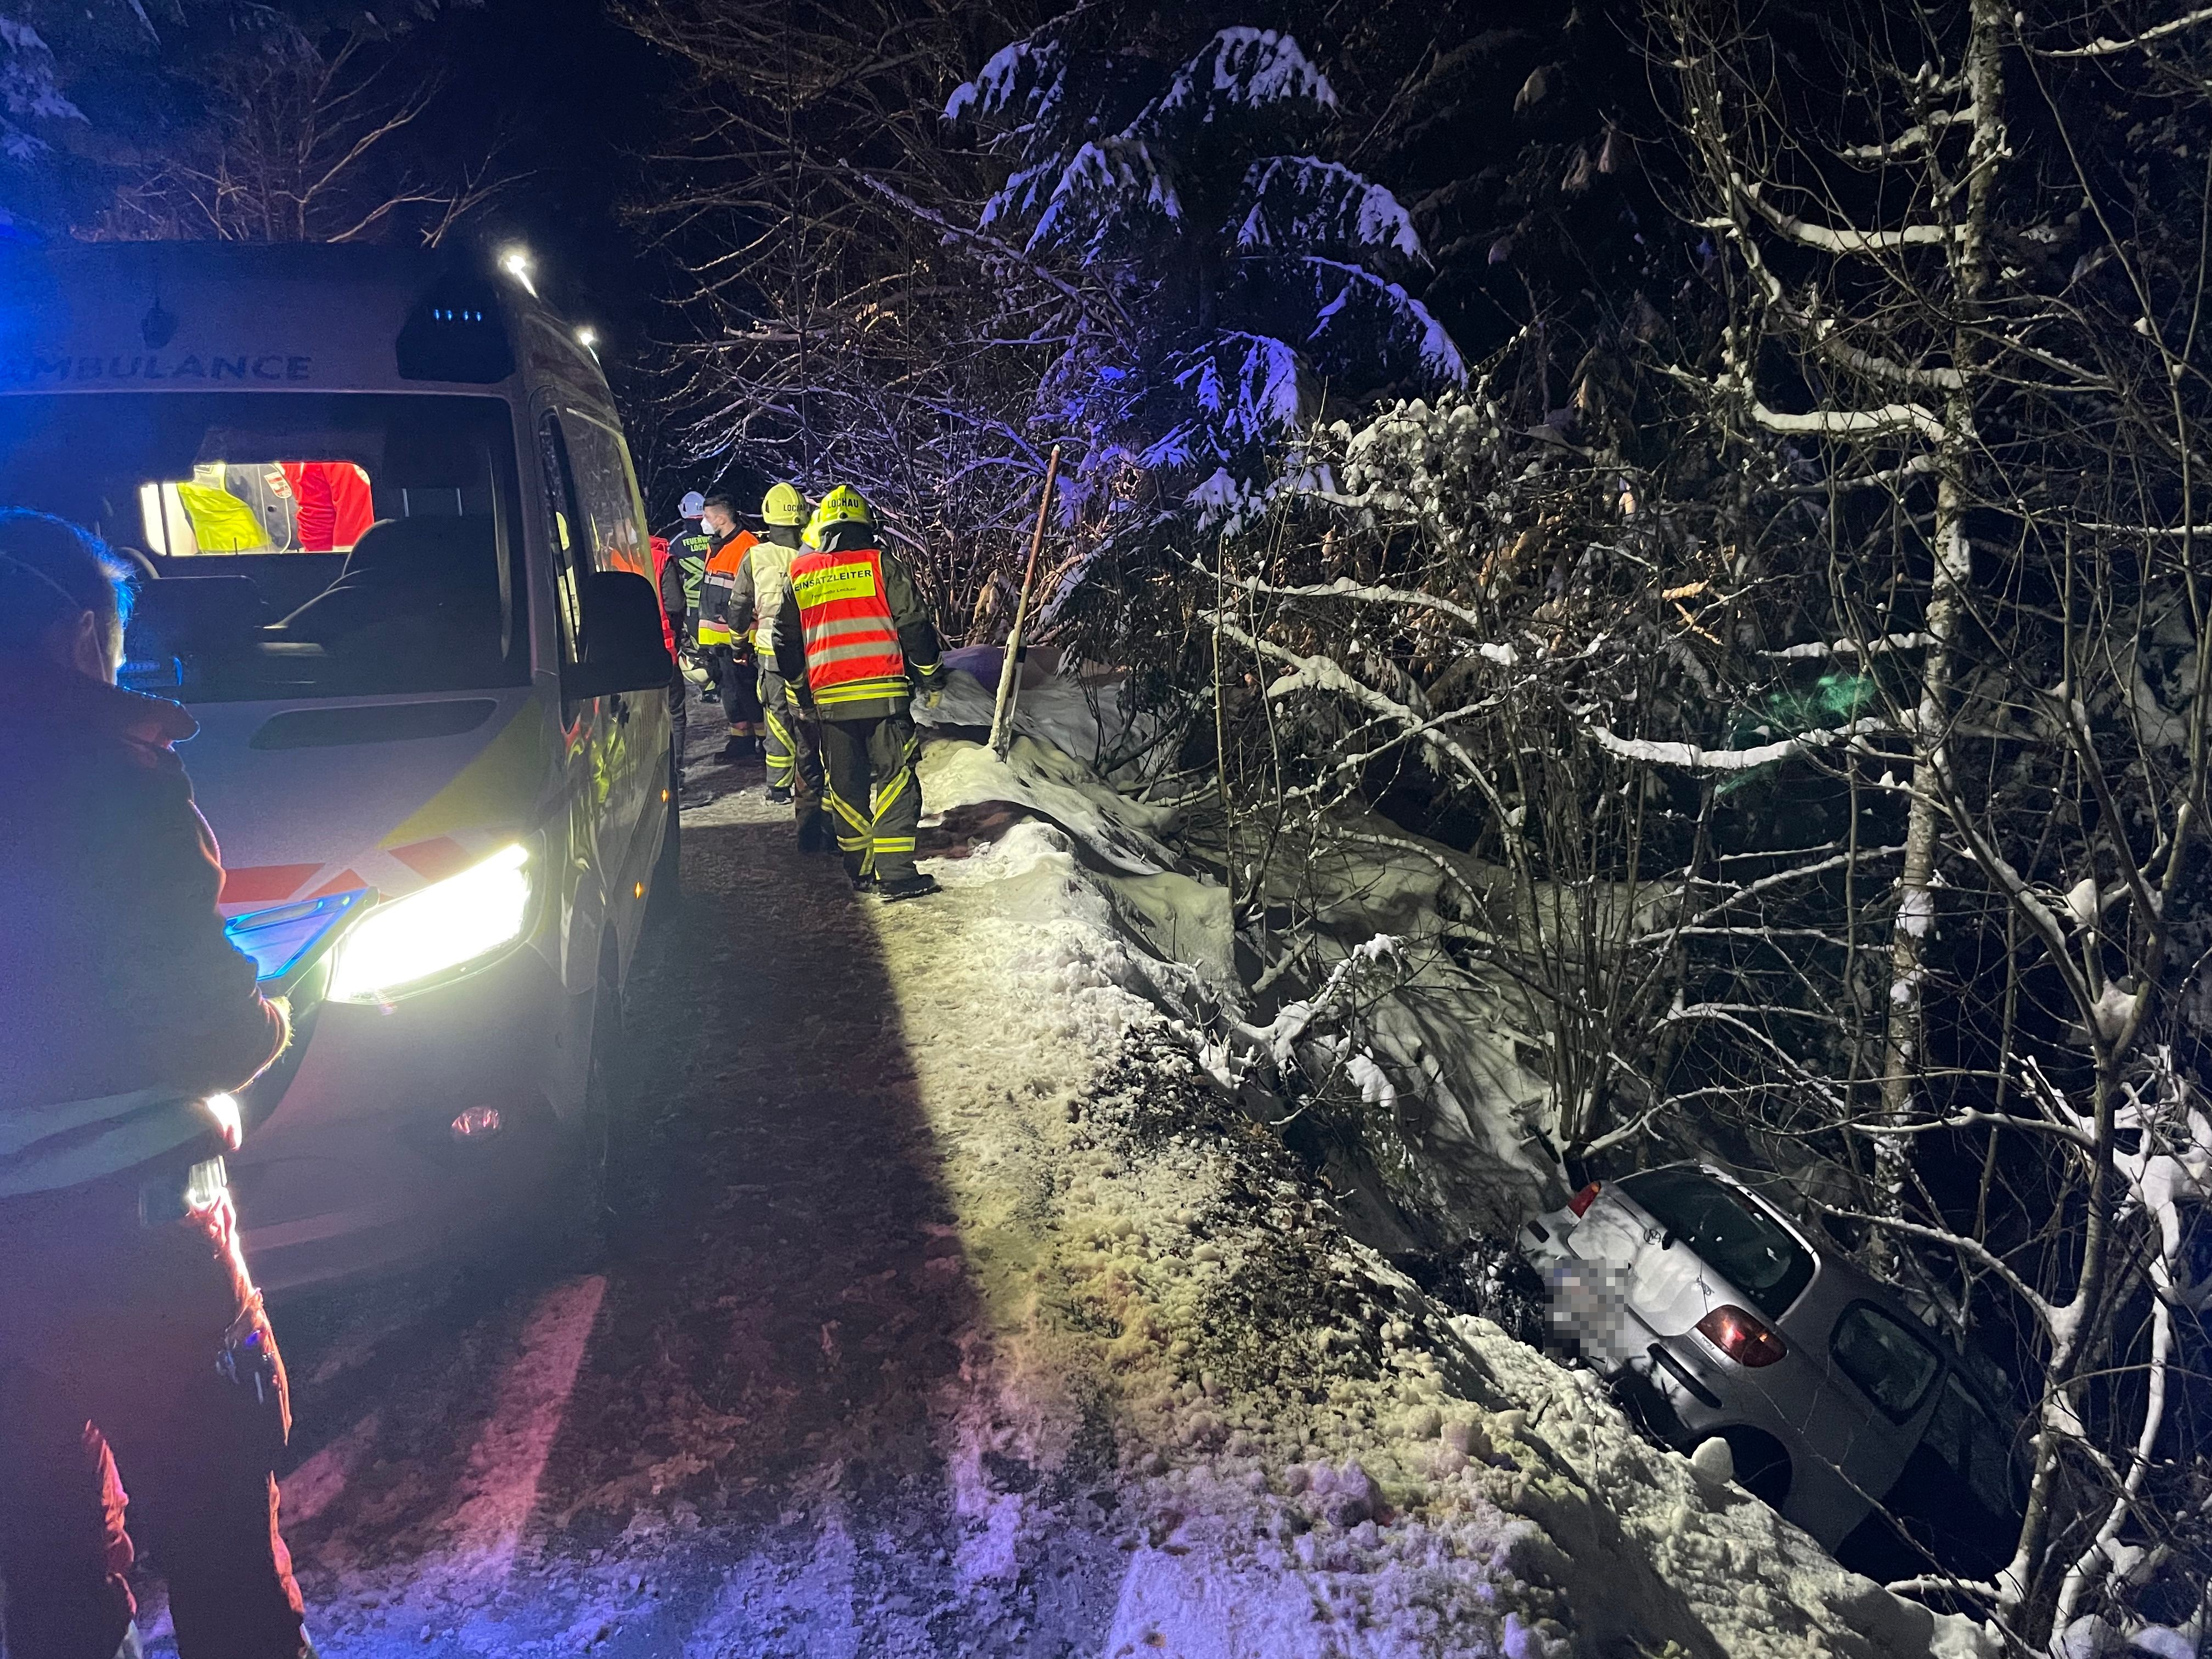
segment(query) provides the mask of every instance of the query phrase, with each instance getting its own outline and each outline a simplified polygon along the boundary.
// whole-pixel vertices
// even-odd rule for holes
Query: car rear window
[[[1941,1369],[1940,1361],[1932,1349],[1905,1324],[1868,1302],[1851,1304],[1837,1321],[1830,1349],[1838,1368],[1892,1420],[1904,1424],[1920,1407]]]
[[[1623,1178],[1619,1186],[1677,1240],[1689,1245],[1769,1317],[1779,1317],[1795,1301],[1814,1274],[1814,1258],[1794,1237],[1742,1195],[1713,1177],[1692,1168],[1648,1170]]]

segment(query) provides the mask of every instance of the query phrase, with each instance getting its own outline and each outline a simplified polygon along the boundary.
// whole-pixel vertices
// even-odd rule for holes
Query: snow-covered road
[[[1700,1487],[1684,1460],[1639,1443],[1593,1389],[1476,1321],[1449,1322],[1344,1234],[1328,1200],[1275,1141],[1213,1090],[1144,988],[1162,967],[1121,923],[1136,883],[1188,878],[1120,876],[1112,902],[1065,833],[1029,820],[938,866],[947,890],[931,902],[884,908],[853,898],[833,859],[802,858],[750,771],[750,787],[686,817],[685,902],[639,964],[621,1229],[603,1273],[432,1275],[280,1310],[300,1417],[286,1521],[325,1659],[398,1656],[1084,1656],[1084,1659],[1323,1659],[1323,1656],[1924,1656],[1929,1616],[1843,1573],[1741,1491]],[[932,766],[987,774],[989,757],[939,744]],[[1938,1651],[1967,1655],[1964,1631],[1944,1630]]]

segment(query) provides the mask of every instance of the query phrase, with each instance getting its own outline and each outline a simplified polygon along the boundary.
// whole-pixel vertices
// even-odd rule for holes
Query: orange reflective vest
[[[746,552],[759,540],[748,531],[738,530],[708,558],[702,574],[698,599],[697,642],[702,647],[732,644],[734,637],[727,622],[730,595]]]
[[[793,601],[798,610],[804,643],[807,682],[815,704],[828,716],[840,705],[888,698],[906,698],[910,693],[903,651],[891,616],[880,550],[866,548],[830,551],[801,551],[792,559],[789,580]]]

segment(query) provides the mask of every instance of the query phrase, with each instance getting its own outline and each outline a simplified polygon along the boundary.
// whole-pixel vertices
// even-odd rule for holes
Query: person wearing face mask
[[[726,742],[717,758],[726,763],[760,756],[762,716],[751,642],[742,629],[733,632],[729,619],[730,600],[740,567],[758,538],[738,525],[732,501],[718,494],[705,500],[700,523],[713,540],[697,597],[696,641],[713,673],[728,730]]]
[[[166,1574],[179,1659],[300,1659],[313,1653],[277,1518],[274,1468],[289,1427],[287,1382],[271,1329],[246,1267],[222,1160],[239,1141],[238,1107],[229,1097],[271,1063],[288,1042],[288,1010],[260,995],[255,963],[228,942],[217,907],[224,871],[175,746],[196,730],[183,707],[118,687],[130,571],[83,531],[40,514],[0,512],[0,1596],[10,1659],[103,1659],[138,1651],[130,1582],[133,1532],[154,1547]]]
[[[714,793],[689,781],[689,705],[693,681],[684,665],[692,649],[691,630],[706,558],[712,549],[712,538],[698,526],[706,498],[696,491],[686,495],[680,504],[684,526],[665,540],[656,537],[656,579],[663,614],[663,629],[678,665],[672,678],[667,701],[672,729],[672,764],[679,810],[690,810],[712,802]]]

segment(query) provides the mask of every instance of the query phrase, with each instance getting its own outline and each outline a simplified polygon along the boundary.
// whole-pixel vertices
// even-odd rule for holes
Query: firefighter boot
[[[875,890],[879,898],[885,902],[924,896],[939,891],[940,885],[933,876],[917,871],[908,874],[878,879]]]

